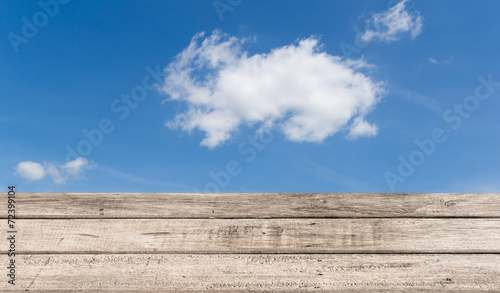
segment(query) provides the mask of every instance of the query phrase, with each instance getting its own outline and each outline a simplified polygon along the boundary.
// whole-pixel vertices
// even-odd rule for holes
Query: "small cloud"
[[[166,127],[179,128],[188,132],[197,129],[207,133],[201,144],[213,149],[226,141],[244,125],[254,126],[260,129],[274,127],[283,133],[288,140],[300,142],[321,142],[326,138],[344,130],[352,128],[349,122],[356,121],[359,125],[352,130],[353,136],[374,135],[375,126],[369,127],[367,122],[363,123],[365,115],[375,107],[384,94],[383,84],[374,81],[362,71],[373,67],[362,60],[352,60],[330,55],[323,51],[318,39],[311,37],[301,40],[296,44],[292,44],[272,49],[269,53],[263,53],[250,56],[241,46],[249,40],[236,38],[215,30],[211,36],[205,37],[204,33],[196,34],[190,43],[165,70],[167,74],[162,90],[171,97],[167,101],[183,101],[188,105],[187,110],[177,114],[173,120],[166,122]]]
[[[453,63],[453,56],[451,56],[451,57],[443,61],[439,61],[436,59],[430,57],[429,60],[430,63],[435,64],[444,64],[448,65]]]
[[[80,157],[76,159],[68,162],[62,166],[61,170],[70,176],[75,176],[79,175],[86,169],[90,169],[96,166],[96,164],[92,163],[91,163],[86,159],[82,157]]]
[[[376,136],[378,131],[378,127],[376,125],[372,124],[369,123],[362,119],[356,118],[351,126],[348,134],[348,138],[351,139],[355,139],[362,136],[373,137],[371,136]]]
[[[375,40],[390,42],[399,40],[405,33],[409,32],[412,38],[412,39],[421,33],[423,24],[423,19],[418,11],[411,12],[406,9],[406,4],[409,0],[403,0],[386,11],[379,13],[373,15],[371,19],[367,20],[367,26],[372,26],[372,29],[367,29],[361,37],[360,37],[362,41],[369,42]]]
[[[56,163],[50,163],[44,162],[43,165],[39,163],[28,161],[19,163],[15,169],[18,175],[31,181],[40,180],[47,175],[51,177],[54,182],[58,184],[63,183],[71,178],[75,178],[81,175],[85,169],[91,169],[97,165],[82,157],[68,162],[61,166]]]
[[[45,176],[45,172],[44,167],[40,164],[35,162],[27,161],[26,162],[22,162],[18,164],[16,168],[15,168],[18,175],[31,181],[36,180],[34,181],[39,180],[43,178]]]

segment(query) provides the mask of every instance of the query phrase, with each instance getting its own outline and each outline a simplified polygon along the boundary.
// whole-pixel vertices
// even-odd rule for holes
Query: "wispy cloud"
[[[395,93],[403,95],[404,97],[417,103],[440,116],[441,117],[444,111],[439,104],[437,100],[426,96],[409,91],[405,92],[395,92]]]
[[[21,162],[16,166],[15,170],[18,175],[31,181],[35,181],[43,179],[46,176],[50,176],[55,183],[60,184],[65,182],[71,178],[77,178],[81,176],[86,169],[91,169],[97,165],[82,157],[78,158],[61,165],[57,163],[51,163],[43,162],[43,164],[30,161]]]
[[[499,176],[498,172],[492,170],[490,173],[479,176],[475,175],[471,176],[467,176],[467,178],[463,180],[454,181],[448,188],[447,193],[450,189],[455,192],[485,193],[499,193],[500,189],[500,183],[498,180]]]
[[[436,59],[431,57],[429,58],[429,62],[432,64],[452,64],[453,62],[453,56],[449,57],[451,58],[445,59],[447,60],[440,61]]]
[[[370,190],[370,186],[360,181],[332,169],[314,161],[308,158],[283,150],[283,154],[287,155],[294,159],[294,161],[298,163],[300,167],[309,173],[318,178],[324,181],[334,183],[334,184],[347,187],[353,191]]]
[[[390,42],[398,40],[407,33],[410,33],[411,37],[414,38],[421,33],[423,24],[423,19],[418,11],[408,11],[406,7],[408,0],[403,0],[386,11],[375,14],[367,21],[368,26],[372,28],[366,30],[362,36],[361,34],[361,40],[367,42],[376,40]]]
[[[98,169],[106,172],[117,178],[122,179],[129,181],[136,182],[149,185],[164,185],[168,183],[161,181],[156,181],[147,179],[129,174],[112,168],[101,166]]]
[[[372,136],[376,134],[376,126],[364,120],[365,115],[373,109],[384,93],[383,84],[375,82],[361,70],[371,67],[362,60],[348,60],[322,52],[318,39],[311,37],[290,45],[274,49],[270,52],[250,56],[241,46],[249,40],[229,36],[216,30],[207,38],[202,32],[194,36],[191,42],[166,69],[167,74],[163,90],[173,100],[187,102],[188,108],[185,112],[177,114],[174,120],[166,122],[166,126],[180,129],[190,132],[195,129],[205,132],[207,137],[200,144],[212,148],[222,144],[243,125],[259,126],[263,128],[278,126],[288,140],[295,141],[320,142],[337,132],[347,130],[351,139],[361,136]]]
[[[190,191],[193,189],[193,186],[189,186],[178,182],[163,181],[157,180],[152,180],[144,178],[134,175],[112,168],[103,166],[98,166],[97,170],[103,171],[111,175],[116,178],[151,186],[165,186],[178,189]]]

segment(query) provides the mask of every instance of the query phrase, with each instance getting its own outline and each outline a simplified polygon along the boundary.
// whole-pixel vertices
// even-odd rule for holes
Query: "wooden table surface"
[[[188,194],[76,193],[68,194],[46,193],[18,193],[16,197],[16,285],[7,284],[9,259],[6,253],[2,254],[0,291],[68,292],[73,291],[100,292],[327,292],[500,292],[500,194]],[[8,251],[7,194],[0,201],[4,252]]]

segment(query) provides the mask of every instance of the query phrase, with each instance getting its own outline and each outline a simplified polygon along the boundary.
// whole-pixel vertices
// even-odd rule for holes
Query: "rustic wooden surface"
[[[216,290],[269,290],[274,291],[296,289],[310,290],[319,289],[326,291],[350,289],[370,290],[385,289],[405,289],[434,290],[438,292],[445,290],[478,290],[492,288],[498,289],[500,255],[430,255],[330,254],[310,255],[298,254],[284,255],[240,254],[216,255],[122,254],[92,255],[64,254],[44,255],[23,255],[20,259],[20,273],[24,276],[17,286],[34,290],[44,290],[56,287],[60,290],[90,289],[115,290],[153,290],[164,288],[174,291],[189,290],[193,291]]]
[[[80,219],[87,218],[225,218],[345,218],[372,217],[395,218],[428,217],[432,218],[441,217],[500,217],[500,205],[499,194],[275,194],[207,194],[111,193],[106,194],[92,193],[53,193],[49,194],[37,193],[27,193],[17,199],[22,208],[18,210],[17,218],[76,218]],[[6,218],[6,208],[1,208],[0,217]],[[7,201],[1,201],[0,206],[5,205]]]
[[[75,219],[41,220],[27,219],[18,223],[18,237],[24,240],[17,245],[17,250],[22,253],[53,253],[57,252],[100,253],[263,253],[351,253],[355,252],[396,253],[434,252],[445,253],[478,253],[489,252],[500,253],[500,219],[268,219],[93,219]],[[3,238],[6,239],[8,234],[4,232]]]
[[[500,194],[20,194],[16,195],[17,230],[16,255],[17,280],[15,287],[7,283],[7,254],[1,254],[0,259],[4,271],[0,291],[11,292],[215,292],[489,292],[500,292]],[[0,216],[6,224],[6,193],[0,201]],[[2,229],[2,239],[7,237],[7,229]],[[9,247],[5,239],[3,247]]]

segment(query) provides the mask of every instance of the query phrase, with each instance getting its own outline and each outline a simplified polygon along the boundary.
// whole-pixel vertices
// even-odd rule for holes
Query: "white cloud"
[[[437,59],[431,57],[429,58],[429,62],[431,62],[433,64],[444,64],[448,65],[453,63],[453,56],[452,56],[447,59],[442,61],[438,61]]]
[[[38,180],[42,179],[45,175],[45,171],[43,166],[41,164],[29,161],[25,161],[27,162],[22,162],[18,164],[16,168],[15,168],[18,175],[31,181],[32,180]]]
[[[58,184],[65,182],[66,179],[62,176],[60,171],[57,167],[52,164],[49,163],[48,165],[47,163],[45,167],[47,175],[51,176],[54,182]]]
[[[63,183],[68,179],[77,177],[83,174],[83,171],[87,169],[91,169],[97,165],[82,157],[78,158],[68,162],[61,166],[55,163],[50,163],[44,162],[43,165],[39,163],[28,161],[19,163],[16,168],[17,174],[22,177],[31,180],[40,180],[47,175],[51,177],[54,182],[58,184]]]
[[[93,168],[96,164],[91,163],[86,159],[82,157],[80,157],[72,161],[70,161],[63,165],[61,169],[63,173],[65,173],[69,176],[77,176],[81,174],[85,169],[89,169]]]
[[[201,144],[211,148],[221,145],[243,125],[257,126],[261,128],[277,126],[289,140],[296,141],[321,142],[327,137],[341,131],[350,131],[349,136],[374,135],[376,127],[366,122],[363,117],[377,104],[384,92],[382,84],[375,82],[361,71],[370,66],[361,60],[346,60],[320,50],[318,40],[313,37],[302,40],[295,44],[273,49],[270,53],[250,55],[241,48],[248,39],[234,38],[217,30],[205,38],[204,33],[196,34],[190,43],[165,70],[167,74],[162,90],[170,96],[169,100],[187,102],[187,110],[177,114],[173,120],[167,122],[166,126],[180,129],[190,132],[195,129],[205,132],[206,136]],[[348,125],[353,121],[357,121],[358,126]]]
[[[371,29],[367,29],[361,37],[361,40],[367,42],[376,40],[389,42],[399,40],[403,34],[409,32],[412,38],[414,38],[421,33],[423,24],[423,19],[418,11],[411,12],[406,9],[406,4],[409,0],[403,0],[398,3],[387,11],[375,14],[367,22],[368,26],[374,27]]]
[[[361,136],[374,136],[377,134],[378,128],[376,125],[372,124],[369,123],[359,117],[357,117],[352,124],[350,128],[350,131],[348,137],[352,139],[354,139]]]

